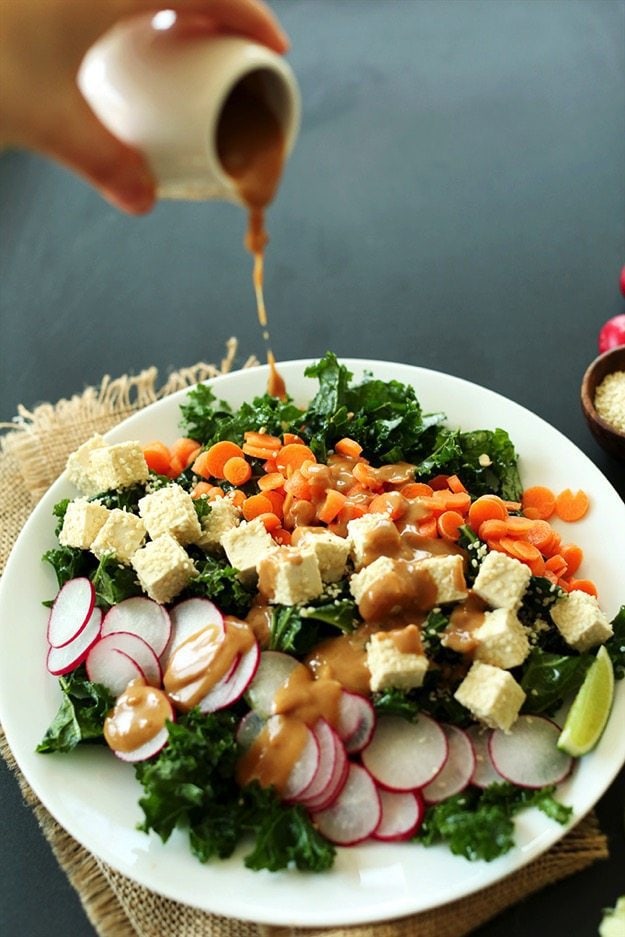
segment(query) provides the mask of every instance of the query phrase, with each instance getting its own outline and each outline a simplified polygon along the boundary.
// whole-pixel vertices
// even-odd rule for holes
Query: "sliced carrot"
[[[317,517],[322,523],[329,524],[335,520],[344,506],[347,500],[345,495],[333,489],[328,489],[325,499],[322,504],[317,510]]]
[[[564,592],[569,592],[571,588],[569,580],[563,577],[557,579],[555,584],[559,586]],[[552,574],[548,574],[551,576]]]
[[[393,520],[397,520],[405,514],[408,508],[407,500],[399,491],[391,491],[382,493],[373,497],[369,505],[369,512],[374,513],[381,513],[386,515]]]
[[[278,527],[271,530],[271,534],[274,540],[277,544],[286,546],[290,545],[291,541],[291,536],[290,532],[281,527]]]
[[[220,486],[211,485],[207,493],[208,500],[213,500],[225,497],[225,493]],[[241,493],[245,497],[241,491],[240,495]]]
[[[346,523],[352,520],[363,516],[368,513],[366,504],[360,502],[350,501],[349,496],[340,513],[339,518],[341,522]]]
[[[530,519],[547,519],[553,515],[555,508],[556,501],[554,492],[549,487],[537,485],[529,488],[524,491],[522,495],[522,509],[524,513],[528,508],[532,509],[532,515],[537,512],[537,516]]]
[[[201,451],[194,461],[191,467],[193,472],[201,478],[210,478],[211,474],[208,463],[208,451]]]
[[[475,532],[479,531],[481,524],[488,520],[494,520],[505,521],[508,515],[507,511],[502,501],[498,498],[491,496],[481,496],[470,505],[468,513],[468,520],[471,527]]]
[[[437,520],[434,516],[420,521],[418,525],[418,531],[421,536],[429,539],[433,539],[437,538],[438,533]]]
[[[267,447],[256,446],[246,442],[244,442],[242,449],[242,453],[252,458],[263,460],[270,460],[274,459],[276,454],[279,450]]]
[[[233,503],[237,507],[241,508],[246,499],[246,496],[244,492],[240,490],[234,490],[229,492],[227,496]]]
[[[448,487],[447,482],[449,476],[445,475],[438,475],[429,480],[429,484],[433,490],[446,490]]]
[[[592,580],[586,579],[575,579],[573,578],[569,580],[569,590],[572,591],[577,590],[582,591],[597,598],[598,592],[596,585]]]
[[[563,576],[567,573],[567,564],[561,554],[555,554],[548,558],[545,563],[545,568],[555,573],[555,575],[559,578]]]
[[[178,458],[186,469],[194,460],[201,450],[200,444],[195,440],[185,437],[181,437],[174,442],[170,448],[172,458]]]
[[[287,469],[295,470],[301,466],[305,461],[309,460],[313,462],[317,461],[311,449],[306,445],[299,443],[291,443],[282,447],[276,455],[275,459],[278,470],[286,473]]]
[[[252,469],[248,461],[243,456],[233,456],[225,462],[223,469],[223,474],[225,479],[232,484],[238,487],[244,485],[252,476]]]
[[[509,501],[503,500],[502,502],[508,512],[520,512],[522,507],[521,502],[515,501]]]
[[[466,493],[467,489],[457,475],[450,475],[447,480],[447,485],[450,490],[455,493]]]
[[[202,481],[198,482],[190,492],[191,497],[194,499],[204,496],[208,496],[213,487],[208,482]]]
[[[356,441],[348,437],[344,437],[334,445],[334,450],[340,455],[355,459],[361,455],[362,451],[362,446]]]
[[[574,492],[570,489],[566,489],[558,494],[555,503],[555,508],[557,515],[561,520],[569,522],[574,522],[583,518],[586,514],[590,506],[590,501],[588,496],[585,491],[581,490]]]
[[[541,515],[540,511],[536,508],[529,506],[521,510],[524,516],[530,519],[535,520],[541,520]]]
[[[250,521],[262,514],[273,513],[271,501],[263,494],[255,494],[245,499],[241,506],[242,513],[245,520]]]
[[[512,516],[506,520],[506,525],[509,533],[513,536],[519,536],[523,537],[533,528],[534,521],[524,517]]]
[[[566,544],[561,547],[561,555],[566,563],[568,576],[573,576],[577,571],[583,560],[583,552],[582,548],[575,544]]]
[[[266,530],[270,532],[281,527],[281,521],[279,517],[272,512],[266,512],[255,515],[262,520]]]
[[[532,562],[536,561],[541,557],[540,553],[536,547],[526,541],[509,537],[502,537],[499,541],[501,547],[511,556],[523,562]]]
[[[277,466],[275,462],[275,459],[271,458],[266,460],[263,464],[263,471],[267,474],[271,474],[277,472]]]
[[[479,538],[488,542],[505,537],[508,532],[505,520],[490,519],[483,522],[480,526],[478,532]]]
[[[169,448],[163,443],[159,441],[154,441],[142,446],[143,455],[150,470],[162,475],[168,475],[170,470],[171,460],[171,454]]]
[[[543,576],[545,573],[545,562],[542,556],[539,554],[535,560],[529,561],[527,563],[531,571],[532,575],[537,576]]]
[[[455,511],[450,510],[444,512],[438,517],[437,524],[438,532],[443,539],[451,541],[457,541],[460,535],[460,527],[464,524],[465,520],[462,515]]]
[[[311,501],[312,495],[311,487],[308,481],[304,478],[299,470],[296,470],[285,483],[285,490],[297,498]]]
[[[539,519],[534,520],[531,528],[526,532],[525,536],[528,541],[533,544],[544,554],[548,546],[553,543],[555,532],[547,520]]]
[[[378,492],[382,490],[383,484],[377,476],[372,468],[363,462],[358,462],[354,467],[352,471],[353,478],[364,487],[372,491]]]
[[[284,487],[285,479],[281,473],[277,472],[272,472],[261,476],[258,480],[258,486],[260,490],[264,492],[278,489]]]
[[[285,432],[282,438],[284,446],[292,444],[304,444],[304,440],[297,435],[289,432]]]
[[[267,449],[278,450],[282,447],[282,443],[279,438],[266,433],[248,431],[244,433],[244,442],[254,447]]]
[[[264,496],[270,500],[272,504],[272,510],[278,517],[282,518],[283,516],[284,504],[286,495],[282,490],[271,489],[263,492]]]
[[[194,472],[204,477],[208,477],[223,478],[223,469],[226,462],[229,458],[243,455],[241,448],[235,443],[227,440],[223,440],[214,444],[207,450],[201,453],[195,460],[192,467]]]
[[[410,500],[423,497],[431,497],[433,493],[433,490],[430,485],[418,482],[404,484],[400,489],[401,494],[406,498]]]

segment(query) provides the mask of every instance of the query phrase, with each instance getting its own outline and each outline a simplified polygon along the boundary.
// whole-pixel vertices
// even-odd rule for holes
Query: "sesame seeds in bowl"
[[[625,461],[625,346],[619,346],[611,349],[598,356],[588,367],[583,377],[581,391],[581,401],[582,409],[588,425],[596,440],[606,452],[618,459]]]

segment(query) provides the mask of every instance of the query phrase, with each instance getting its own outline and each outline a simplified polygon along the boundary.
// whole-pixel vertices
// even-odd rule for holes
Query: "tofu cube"
[[[75,499],[68,504],[59,536],[59,543],[63,545],[88,550],[107,519],[109,512],[107,508],[97,502],[91,502],[85,499]]]
[[[100,434],[95,434],[68,457],[66,465],[66,473],[69,481],[77,487],[84,495],[91,496],[97,494],[100,490],[93,476],[93,470],[91,464],[92,453],[96,450],[106,448],[106,442]]]
[[[525,692],[509,672],[498,667],[475,660],[470,670],[454,694],[455,698],[479,720],[490,727],[508,732],[515,721],[526,697]]]
[[[573,590],[555,602],[550,611],[551,618],[567,643],[576,650],[582,653],[599,644],[603,643],[613,635],[613,628],[607,617],[602,611],[595,596],[590,595],[579,590]]]
[[[348,537],[351,547],[351,554],[355,569],[359,570],[375,561],[378,557],[397,554],[400,550],[401,542],[399,531],[393,521],[382,514],[370,513],[350,521],[347,526]]]
[[[201,519],[201,534],[197,542],[197,546],[210,553],[217,553],[222,551],[222,537],[229,531],[239,526],[241,519],[241,512],[228,497],[214,499],[210,501],[210,512]]]
[[[321,577],[324,582],[337,582],[342,578],[350,551],[350,541],[338,536],[323,528],[296,528],[296,536],[293,541],[293,545],[300,547],[306,546],[312,549],[315,553],[318,561]]]
[[[147,495],[139,500],[139,511],[149,535],[153,541],[164,534],[169,534],[181,544],[195,543],[201,536],[201,526],[191,497],[179,484],[172,484],[161,488]]]
[[[114,554],[120,563],[129,564],[133,555],[143,543],[146,535],[145,525],[141,519],[132,513],[118,509],[114,509],[108,512],[108,516],[91,545],[90,550],[99,558],[106,554]]]
[[[89,462],[91,475],[98,491],[106,491],[114,489],[125,488],[137,483],[147,481],[149,474],[149,470],[143,454],[141,446],[138,442],[131,441],[103,447],[94,448],[90,455]]]
[[[367,646],[367,666],[371,674],[370,687],[372,692],[390,688],[394,688],[407,690],[413,688],[422,686],[428,666],[428,659],[421,653],[403,652],[398,646],[393,632],[379,632],[373,634]],[[415,625],[409,625],[408,629],[412,628],[417,631]]]
[[[446,603],[460,601],[468,596],[468,589],[464,574],[464,564],[463,557],[457,553],[448,555],[438,555],[419,560],[413,564],[416,570],[426,571],[431,578],[436,588],[436,595],[431,604],[431,608]]]
[[[275,542],[267,531],[261,518],[256,518],[249,522],[243,522],[238,526],[227,531],[222,537],[222,544],[229,562],[238,572],[240,579],[245,583],[252,584],[256,581],[258,563],[271,551],[276,548]]]
[[[388,557],[382,556],[352,575],[350,579],[350,592],[359,606],[371,591],[383,587],[386,580],[395,575],[395,561]]]
[[[513,610],[501,608],[485,613],[483,624],[473,632],[473,637],[479,642],[474,652],[474,658],[483,662],[506,670],[520,665],[528,656],[530,649],[528,634]]]
[[[132,565],[136,571],[141,586],[150,598],[163,605],[169,602],[184,589],[195,572],[194,564],[182,546],[170,534],[165,534],[149,542],[132,556]]]
[[[492,608],[518,609],[531,577],[531,572],[528,566],[521,562],[500,552],[492,551],[486,556],[481,565],[473,586],[473,592],[481,598]]]
[[[296,546],[298,547],[287,546],[276,548],[262,558],[258,564],[259,592],[270,604],[295,605],[307,603],[320,595],[324,591],[316,553],[311,548]]]

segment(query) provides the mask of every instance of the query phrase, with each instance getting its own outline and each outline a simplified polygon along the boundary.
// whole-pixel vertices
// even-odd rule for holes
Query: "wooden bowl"
[[[619,431],[601,417],[597,412],[594,405],[594,401],[596,389],[607,375],[616,371],[625,371],[625,345],[611,349],[597,357],[588,367],[583,378],[581,388],[581,406],[588,425],[599,445],[608,453],[618,459],[625,461],[625,433]]]

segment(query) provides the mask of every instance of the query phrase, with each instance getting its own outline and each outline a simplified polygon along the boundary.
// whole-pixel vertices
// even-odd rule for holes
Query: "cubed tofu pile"
[[[257,589],[265,603],[290,606],[309,603],[320,597],[328,585],[349,576],[350,591],[361,612],[372,594],[394,596],[401,564],[405,582],[405,549],[402,561],[395,558],[401,535],[393,521],[383,514],[368,514],[349,522],[345,538],[323,528],[295,528],[291,546],[277,545],[260,517],[246,522],[229,496],[211,500],[210,511],[200,522],[191,496],[175,482],[150,491],[148,468],[138,441],[109,445],[99,436],[92,437],[68,459],[67,476],[83,494],[69,503],[59,537],[60,544],[92,551],[97,558],[112,554],[122,564],[133,566],[144,593],[161,604],[169,603],[186,587],[197,570],[186,548],[192,544],[205,552],[223,554],[246,586]],[[523,663],[530,651],[530,634],[517,616],[532,574],[526,565],[500,552],[489,552],[482,561],[471,591],[465,582],[463,557],[458,553],[436,555],[416,549],[409,558],[409,574],[428,583],[427,605],[422,611],[464,602],[472,593],[487,607],[474,634],[473,663],[454,697],[485,725],[506,731],[513,726],[526,695],[510,671]],[[394,688],[406,690],[422,686],[429,664],[426,654],[402,650],[381,621],[366,645],[371,692]],[[565,641],[580,653],[610,638],[613,629],[594,597],[575,590],[556,601],[549,614]],[[119,509],[109,509],[95,497],[100,493],[146,482],[146,494],[138,502],[138,515]]]

